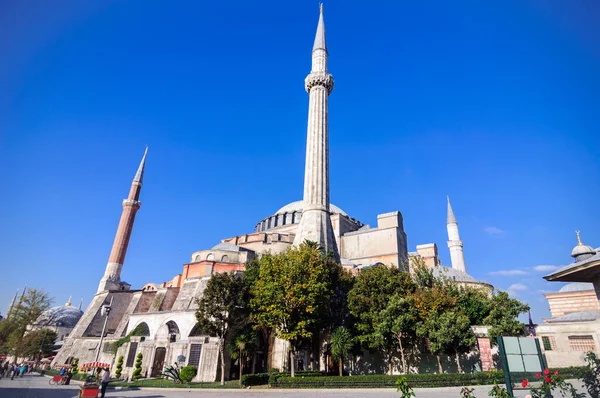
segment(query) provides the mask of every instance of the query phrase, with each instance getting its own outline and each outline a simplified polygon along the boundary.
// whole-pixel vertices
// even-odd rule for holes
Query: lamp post
[[[96,353],[95,358],[95,362],[98,362],[103,341],[107,324],[111,307],[112,307],[113,297],[111,297],[111,301],[110,301],[109,305],[103,305],[101,309],[101,316],[105,316],[105,319],[102,331],[100,338],[100,340]],[[93,374],[97,371],[96,370],[95,368]]]

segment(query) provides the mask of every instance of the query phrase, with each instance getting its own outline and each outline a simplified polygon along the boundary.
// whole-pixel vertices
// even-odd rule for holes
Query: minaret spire
[[[143,177],[148,147],[145,151],[137,171],[132,182],[128,197],[122,203],[123,209],[121,217],[113,245],[103,278],[101,279],[97,293],[109,290],[122,290],[122,286],[120,277],[135,219],[135,216],[141,205],[139,198],[143,181]]]
[[[14,296],[10,304],[7,313],[6,318],[7,320],[10,316],[12,311],[13,311],[14,307],[18,294],[19,289],[16,289],[15,295]]]
[[[82,308],[83,298],[80,299],[79,310],[83,309]]]
[[[309,95],[309,105],[303,202],[304,206],[302,216],[293,242],[296,246],[307,240],[318,243],[324,250],[333,252],[338,257],[337,247],[330,218],[329,208],[330,202],[328,132],[328,98],[333,88],[333,78],[328,72],[328,54],[325,35],[325,28],[322,5],[321,5],[318,25],[312,52],[312,66],[311,71],[305,80],[305,88]]]
[[[466,272],[466,268],[463,250],[463,243],[460,239],[458,225],[453,210],[451,206],[449,197],[447,195],[447,221],[448,243],[448,247],[450,252],[452,268],[465,272]]]

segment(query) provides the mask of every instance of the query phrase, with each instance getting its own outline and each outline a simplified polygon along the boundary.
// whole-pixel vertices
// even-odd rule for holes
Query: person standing
[[[19,368],[17,364],[15,363],[13,363],[12,367],[12,371],[11,380],[14,380],[15,374],[16,376],[19,371]]]
[[[109,368],[105,368],[104,371],[101,381],[101,398],[104,398],[105,396],[106,389],[110,380],[110,372]]]

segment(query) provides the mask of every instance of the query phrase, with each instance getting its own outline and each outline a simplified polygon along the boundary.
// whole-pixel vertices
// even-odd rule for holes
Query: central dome
[[[300,221],[304,207],[304,202],[301,200],[292,202],[282,207],[275,213],[256,224],[255,228],[255,232],[262,232],[298,224]],[[351,217],[345,212],[337,206],[330,204],[330,211],[331,215],[338,214],[345,217],[353,226],[350,230],[356,230],[364,226],[361,222]]]
[[[275,213],[276,215],[280,214],[296,212],[303,212],[304,202],[301,200],[298,201],[292,202],[282,207]],[[348,217],[347,213],[337,206],[330,203],[330,212],[334,214],[341,214]]]

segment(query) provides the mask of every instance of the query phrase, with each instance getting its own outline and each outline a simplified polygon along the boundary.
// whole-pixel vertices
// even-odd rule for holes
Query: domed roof
[[[239,246],[229,243],[225,242],[221,242],[212,247],[211,250],[218,250],[222,251],[239,252],[243,250],[245,250]]]
[[[583,244],[580,237],[580,232],[576,230],[578,245],[574,247],[570,256],[574,257],[576,262],[586,259],[596,254],[596,251],[590,246]]]
[[[580,255],[591,254],[595,254],[595,250],[590,246],[581,244],[583,245],[578,245],[573,248],[571,255],[572,257],[576,257]]]
[[[438,266],[433,268],[433,274],[435,277],[444,276],[456,282],[464,282],[479,283],[475,278],[465,272],[449,267],[442,266]]]
[[[295,212],[302,212],[304,205],[303,199],[298,201],[292,202],[284,206],[278,210],[275,214],[279,214]],[[341,214],[348,217],[348,214],[338,207],[336,205],[330,204],[330,212],[336,214]]]
[[[75,327],[75,326],[83,314],[83,311],[78,308],[71,306],[69,301],[65,306],[59,306],[51,308],[41,314],[38,318],[35,324],[40,327],[53,326],[71,328]]]
[[[591,283],[579,282],[574,282],[566,285],[562,287],[559,291],[559,293],[569,292],[573,292],[586,291],[594,290],[593,284]]]

